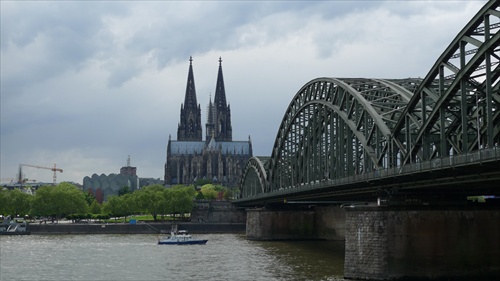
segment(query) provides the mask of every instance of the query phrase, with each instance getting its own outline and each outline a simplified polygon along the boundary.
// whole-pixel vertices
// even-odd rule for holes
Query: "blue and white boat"
[[[208,240],[198,239],[194,239],[188,232],[184,230],[179,230],[181,231],[175,232],[172,231],[170,235],[166,238],[158,240],[158,244],[161,245],[185,245],[202,244],[206,244]]]

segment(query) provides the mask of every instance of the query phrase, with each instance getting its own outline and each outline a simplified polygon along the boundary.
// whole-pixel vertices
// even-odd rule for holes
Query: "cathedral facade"
[[[219,64],[214,101],[210,98],[207,108],[207,114],[205,127],[206,131],[205,140],[202,135],[201,109],[197,101],[192,62],[192,57],[190,60],[184,103],[181,106],[179,123],[177,133],[177,140],[173,140],[169,137],[167,148],[167,157],[165,167],[165,185],[182,184],[191,184],[199,180],[208,180],[229,187],[238,186],[245,164],[252,155],[252,146],[250,136],[247,141],[232,141],[232,135],[231,114],[230,107],[227,103],[222,70],[222,61],[219,57]]]

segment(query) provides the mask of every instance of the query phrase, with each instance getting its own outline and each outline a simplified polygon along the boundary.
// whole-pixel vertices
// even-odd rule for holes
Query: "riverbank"
[[[47,224],[29,224],[28,230],[32,235],[55,234],[150,234],[169,233],[171,229],[171,222],[166,223],[139,223],[135,224],[115,223],[101,224],[95,223],[81,223]],[[186,230],[192,233],[245,233],[246,229],[246,223],[202,223],[180,222],[177,225],[179,230]]]

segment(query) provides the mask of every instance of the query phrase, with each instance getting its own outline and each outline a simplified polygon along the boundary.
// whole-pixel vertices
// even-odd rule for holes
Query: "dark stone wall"
[[[248,209],[247,212],[246,235],[247,239],[254,240],[307,240],[316,238],[314,231],[314,226],[315,222],[314,215],[314,211],[287,211],[277,210],[255,209]]]
[[[345,209],[338,206],[331,206],[325,207],[321,206],[317,206],[314,208],[315,216],[315,233],[316,237],[320,239],[331,240],[345,240],[345,226],[346,218]]]
[[[439,279],[463,279],[467,280],[488,279],[494,280],[500,277],[500,209],[489,209],[467,208],[463,207],[361,207],[347,209],[346,218],[346,245],[344,274],[346,278],[379,280],[418,279],[426,280]]]
[[[370,209],[364,208],[364,210],[358,209],[349,209],[346,213],[346,233],[344,271],[345,278],[376,280],[383,280],[388,275],[387,262],[387,229],[386,214],[378,209]]]

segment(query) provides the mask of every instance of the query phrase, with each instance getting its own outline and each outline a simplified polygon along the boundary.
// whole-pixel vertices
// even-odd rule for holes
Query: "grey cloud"
[[[19,92],[23,90],[23,86],[41,82],[68,69],[78,70],[86,61],[94,57],[103,50],[110,50],[110,44],[101,35],[102,22],[101,18],[105,14],[123,15],[126,11],[125,6],[94,2],[90,3],[81,1],[69,2],[64,1],[44,2],[33,2],[28,2],[2,3],[6,8],[2,10],[1,41],[2,54],[15,53],[14,47],[20,51],[30,51],[24,57],[10,63],[18,63],[22,58],[24,65],[17,65],[24,75],[21,82],[15,78],[3,77],[2,86],[7,93],[11,91]],[[10,66],[2,62],[3,69]]]
[[[159,24],[136,33],[127,43],[127,49],[132,50],[138,53],[152,52],[160,70],[172,61],[182,60],[190,55],[207,52],[216,49],[222,51],[236,49],[242,47],[251,47],[255,44],[261,44],[287,36],[290,31],[291,26],[284,26],[279,22],[265,22],[265,19],[275,14],[296,13],[294,17],[298,22],[307,21],[309,16],[319,13],[327,17],[332,17],[358,8],[359,3],[355,4],[346,2],[300,1],[276,2],[204,2],[201,8],[196,9],[193,14],[189,13],[181,20],[174,22],[167,20]],[[239,41],[240,27],[251,24],[257,25],[263,30],[259,30],[265,36],[262,41]],[[375,5],[369,2],[366,6]],[[164,3],[167,8],[169,3]]]
[[[20,92],[27,84],[38,83],[69,69],[77,70],[91,59],[104,60],[111,58],[117,61],[127,61],[120,66],[116,63],[103,66],[110,72],[108,86],[118,87],[142,71],[145,66],[140,66],[140,57],[150,53],[150,60],[160,70],[170,63],[185,59],[188,55],[201,54],[215,49],[220,51],[237,49],[242,46],[249,47],[253,44],[261,44],[287,36],[290,27],[271,22],[259,26],[264,37],[257,40],[238,41],[241,26],[256,24],[275,14],[294,13],[298,21],[307,21],[308,17],[315,14],[332,17],[358,8],[360,3],[319,1],[264,2],[171,2],[105,2],[63,1],[59,2],[24,2],[8,3],[2,14],[2,52],[8,52],[11,44],[20,50],[34,44],[31,57],[22,68],[27,73],[22,82],[14,78],[4,77],[5,90]],[[104,22],[105,17],[125,21],[134,16],[134,11],[151,8],[142,20],[147,21],[149,17],[166,20],[155,21],[135,31],[130,29],[131,37],[120,46]],[[363,4],[371,7],[371,1]],[[178,16],[177,11],[183,13]]]

